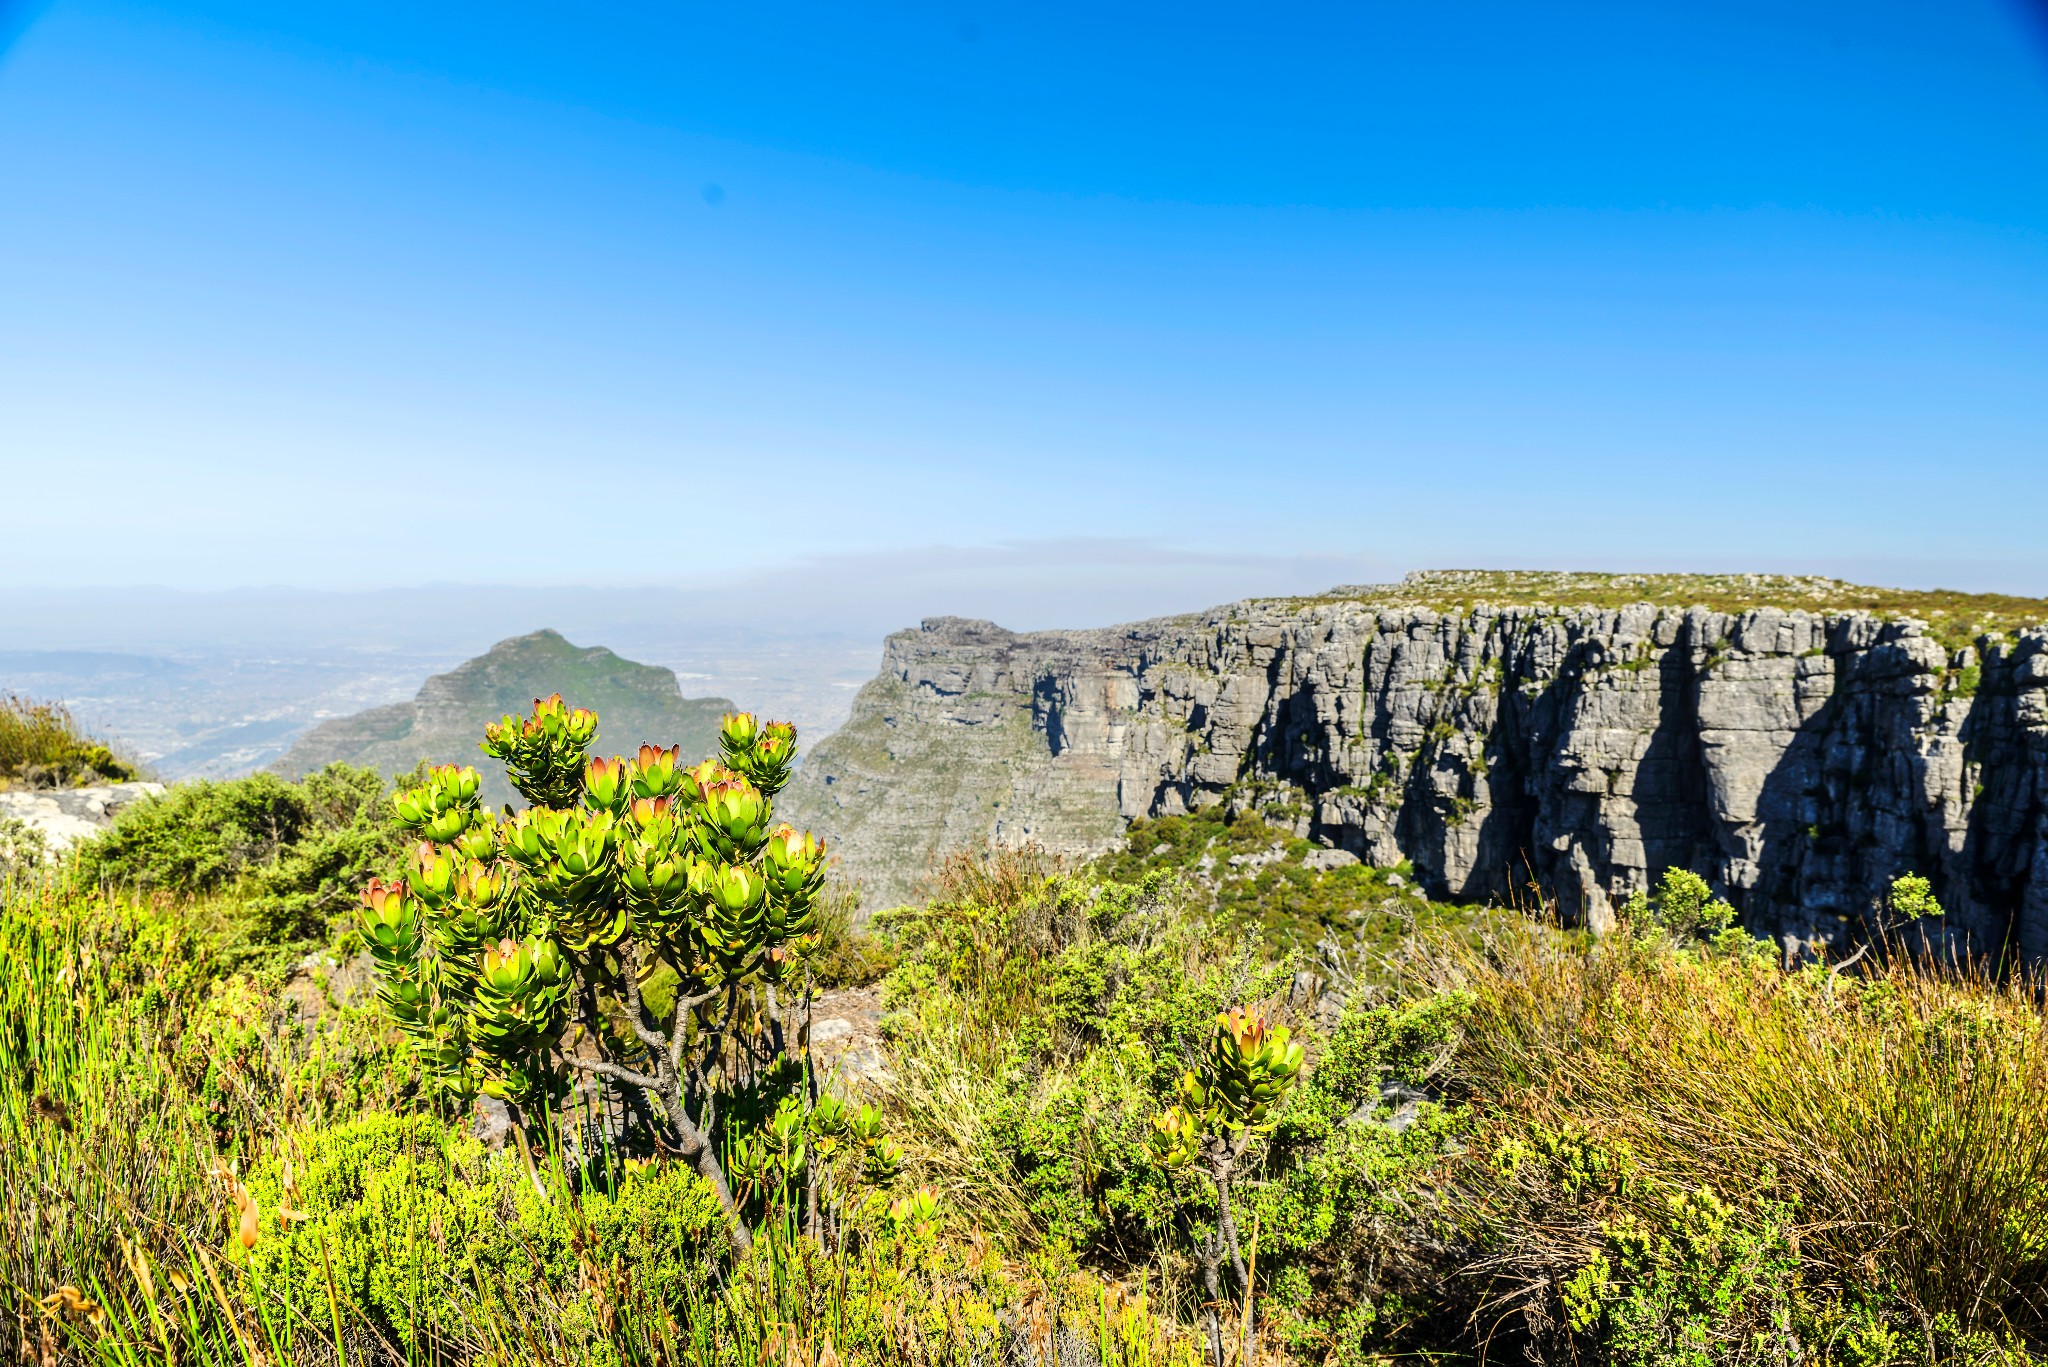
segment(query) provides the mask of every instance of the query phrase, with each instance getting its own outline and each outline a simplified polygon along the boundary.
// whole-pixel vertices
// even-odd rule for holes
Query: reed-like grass
[[[134,766],[117,758],[105,744],[86,735],[67,708],[58,702],[37,701],[11,693],[0,694],[0,787],[12,781],[32,781],[58,786],[90,778],[123,780],[134,776]]]
[[[1502,1144],[1535,1132],[1572,1134],[1626,1163],[1634,1178],[1578,1220],[1546,1218],[1503,1197],[1494,1175],[1481,1175],[1463,1198],[1466,1217],[1485,1225],[1488,1203],[1514,1216],[1489,1228],[1495,1251],[1485,1265],[1513,1289],[1552,1287],[1588,1263],[1616,1212],[1628,1209],[1653,1224],[1671,1195],[1706,1188],[1739,1207],[1787,1210],[1802,1296],[1811,1304],[1887,1303],[1916,1318],[2041,1342],[2048,1337],[2048,1043],[2038,982],[1896,955],[1856,976],[1815,966],[1789,975],[1757,957],[1661,952],[1623,941],[1587,949],[1535,930],[1494,937],[1486,952],[1454,951],[1436,964],[1443,978],[1472,992],[1474,1004],[1453,1077],[1485,1111],[1488,1142]]]

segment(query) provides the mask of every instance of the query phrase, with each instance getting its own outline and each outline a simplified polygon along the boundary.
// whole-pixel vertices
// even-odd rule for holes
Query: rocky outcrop
[[[127,782],[74,788],[0,791],[0,819],[18,820],[39,836],[46,851],[59,853],[109,827],[123,806],[164,793],[164,785],[153,782]]]
[[[1943,644],[1922,621],[1859,611],[1764,607],[1728,612],[1670,606],[1402,606],[1339,593],[1324,599],[1241,603],[1207,613],[1097,631],[1012,634],[989,623],[940,618],[889,638],[882,674],[861,692],[849,725],[815,749],[783,806],[831,840],[871,907],[902,898],[933,856],[989,839],[1084,855],[1108,847],[1130,819],[1181,812],[1224,799],[1269,803],[1306,834],[1382,866],[1408,858],[1433,896],[1462,899],[1527,898],[1532,887],[1594,926],[1669,865],[1695,869],[1735,902],[1752,928],[1798,946],[1854,936],[1874,900],[1901,871],[1926,873],[1950,912],[1944,932],[1976,949],[2048,958],[2048,629],[2032,627]]]

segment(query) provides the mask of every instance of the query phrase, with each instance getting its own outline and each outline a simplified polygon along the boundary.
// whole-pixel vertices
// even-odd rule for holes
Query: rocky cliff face
[[[1435,896],[1470,900],[1526,895],[1531,884],[1595,926],[1671,864],[1698,870],[1735,902],[1752,928],[1798,945],[1849,938],[1892,877],[1909,870],[1929,875],[1950,912],[1945,931],[1972,947],[2048,958],[2048,629],[2028,627],[1942,642],[1924,620],[1859,610],[1765,606],[1730,612],[1646,602],[1616,607],[1393,604],[1394,592],[1340,591],[1325,599],[1243,603],[1204,614],[1097,631],[1012,634],[989,623],[937,618],[889,639],[882,674],[861,692],[850,725],[815,749],[783,805],[831,839],[872,907],[903,897],[932,856],[991,838],[1083,855],[1108,847],[1133,817],[1170,814],[1229,798],[1295,811],[1306,833],[1380,865],[1409,859]]]

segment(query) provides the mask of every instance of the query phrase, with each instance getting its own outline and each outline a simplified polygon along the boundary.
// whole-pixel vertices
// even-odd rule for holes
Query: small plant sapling
[[[1654,897],[1641,890],[1632,893],[1618,914],[1620,923],[1637,936],[1666,936],[1683,942],[1698,939],[1712,940],[1735,925],[1737,913],[1730,903],[1714,896],[1710,885],[1698,875],[1682,868],[1666,867]]]
[[[1250,1362],[1252,1341],[1251,1280],[1236,1230],[1231,1197],[1239,1166],[1253,1142],[1272,1129],[1279,1107],[1300,1077],[1305,1052],[1284,1026],[1270,1026],[1259,1013],[1240,1007],[1220,1014],[1196,1067],[1186,1070],[1179,1079],[1179,1101],[1154,1119],[1147,1141],[1148,1158],[1166,1171],[1196,1170],[1209,1180],[1218,1196],[1216,1229],[1196,1243],[1208,1299],[1208,1331],[1217,1367],[1222,1363],[1222,1343],[1214,1306],[1223,1298],[1218,1265],[1227,1252],[1233,1275],[1245,1296],[1245,1360]]]

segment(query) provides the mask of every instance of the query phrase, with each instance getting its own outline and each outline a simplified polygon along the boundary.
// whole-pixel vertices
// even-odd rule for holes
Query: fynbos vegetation
[[[773,794],[787,783],[796,752],[794,727],[731,713],[720,727],[721,758],[686,767],[676,749],[642,745],[635,759],[585,758],[599,718],[554,696],[487,728],[484,750],[504,762],[516,789],[535,805],[502,821],[480,808],[477,770],[443,765],[395,800],[399,821],[422,836],[401,882],[374,880],[364,894],[363,938],[380,971],[380,999],[412,1040],[424,1074],[459,1105],[484,1092],[508,1102],[528,1139],[540,1139],[539,1119],[562,1103],[578,1070],[639,1091],[655,1107],[663,1139],[704,1178],[725,1213],[740,1252],[751,1243],[715,1140],[722,1132],[759,1178],[768,1140],[784,1173],[803,1169],[803,1134],[837,1138],[842,1107],[819,1109],[818,1077],[796,1045],[803,1021],[787,1017],[777,986],[806,983],[824,871],[824,847],[786,825],[771,828]],[[763,1123],[751,1134],[719,1129],[720,1106]],[[817,1164],[810,1165],[805,1227],[817,1230]],[[573,1019],[588,1050],[570,1048],[562,1033]]]
[[[1070,868],[1030,853],[956,857],[919,899],[855,932],[828,884],[827,851],[773,814],[797,752],[790,728],[730,715],[713,759],[646,744],[628,759],[588,756],[596,717],[551,697],[485,737],[530,807],[490,812],[472,768],[425,769],[389,797],[374,776],[341,769],[302,789],[177,788],[71,860],[10,877],[0,895],[1,1293],[9,1351],[46,1363],[776,1363],[1361,1364],[1404,1357],[1627,1364],[2030,1364],[2048,1339],[2048,1043],[2035,982],[1928,955],[1909,925],[1942,912],[1929,883],[1903,869],[1866,920],[1878,937],[1857,959],[1795,961],[1747,934],[1704,879],[1671,869],[1597,940],[1537,914],[1428,906],[1395,871],[1314,867],[1256,818],[1155,828],[1102,866]],[[836,1071],[813,1036],[879,987],[881,1022],[869,1066]],[[320,791],[335,801],[259,850],[225,813],[296,810]],[[290,927],[234,910],[287,896],[302,896]],[[333,880],[367,880],[358,905],[328,917]],[[1259,890],[1309,906],[1275,916]]]

